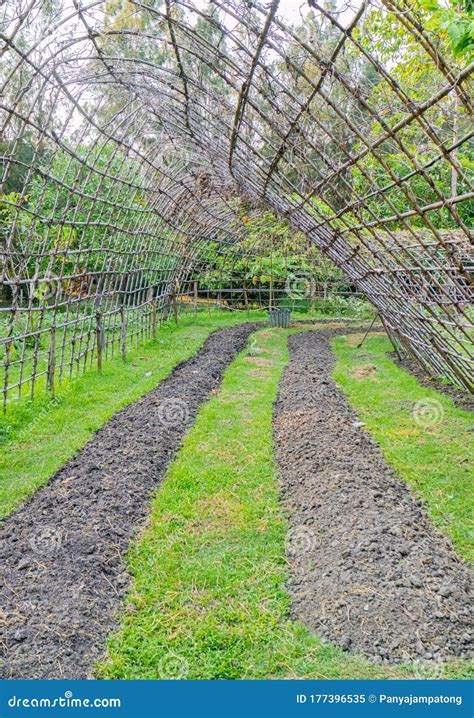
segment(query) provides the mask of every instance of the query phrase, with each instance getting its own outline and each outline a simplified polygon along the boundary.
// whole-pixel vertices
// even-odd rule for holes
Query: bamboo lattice
[[[324,24],[330,43],[310,36],[288,20],[279,2],[160,0],[105,2],[101,0],[7,0],[0,10],[1,99],[0,296],[0,378],[3,403],[46,382],[52,393],[59,381],[154,334],[180,285],[196,279],[216,254],[233,262],[243,237],[242,203],[253,212],[269,209],[286,218],[327,256],[376,308],[397,348],[416,357],[431,374],[444,376],[472,391],[474,385],[472,220],[474,213],[472,126],[472,64],[455,64],[446,45],[422,25],[417,8],[407,0],[321,5],[314,0],[301,4],[301,13],[309,11]],[[374,10],[391,23],[429,69],[430,82],[426,87],[394,71],[394,62],[371,36],[370,25]]]

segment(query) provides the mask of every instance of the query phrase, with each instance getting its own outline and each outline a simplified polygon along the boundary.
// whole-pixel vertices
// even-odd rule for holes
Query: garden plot
[[[334,362],[329,343],[330,334],[321,330],[290,337],[291,360],[283,376],[275,411],[274,429],[282,492],[292,527],[288,547],[292,576],[289,584],[293,617],[347,650],[365,654],[377,662],[397,662],[446,660],[458,657],[465,659],[472,655],[470,606],[472,573],[454,551],[450,541],[432,526],[421,503],[386,464],[380,450],[331,378]]]
[[[114,616],[127,589],[128,577],[123,561],[129,542],[146,514],[150,494],[159,482],[206,397],[219,385],[224,369],[245,344],[257,325],[250,323],[220,330],[209,337],[198,354],[180,365],[154,390],[119,413],[70,461],[18,512],[5,520],[0,535],[0,593],[2,678],[85,678],[103,649],[106,635],[114,625]]]

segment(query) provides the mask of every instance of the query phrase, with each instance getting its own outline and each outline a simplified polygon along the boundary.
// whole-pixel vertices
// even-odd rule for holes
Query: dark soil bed
[[[129,579],[124,563],[124,554],[147,513],[150,495],[160,481],[207,396],[219,385],[225,368],[242,348],[257,325],[250,323],[220,330],[211,335],[196,356],[178,366],[157,388],[113,417],[72,460],[67,463],[22,509],[4,521],[0,530],[0,678],[85,678],[103,651],[107,634],[115,627],[114,616],[128,587]]]
[[[416,360],[409,357],[400,359],[395,352],[390,352],[389,357],[398,365],[413,375],[419,383],[428,388],[433,388],[445,394],[451,398],[456,405],[465,410],[474,411],[474,395],[463,389],[452,385],[448,385],[430,376],[420,365]]]
[[[472,573],[456,554],[449,540],[432,526],[420,502],[386,464],[378,446],[358,423],[357,416],[331,378],[334,361],[328,340],[333,332],[322,330],[292,336],[289,341],[291,359],[282,379],[274,417],[274,431],[284,504],[288,510],[292,527],[288,539],[288,557],[293,571],[289,588],[293,603],[293,615],[311,629],[348,650],[367,655],[377,662],[431,661],[470,657],[472,653],[470,610],[472,603],[470,589]]]

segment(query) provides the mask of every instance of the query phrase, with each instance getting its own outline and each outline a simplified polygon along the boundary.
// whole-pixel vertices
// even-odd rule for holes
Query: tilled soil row
[[[0,677],[5,678],[85,678],[103,651],[107,634],[115,627],[114,616],[128,587],[129,579],[124,563],[124,554],[147,512],[151,492],[160,481],[207,396],[219,385],[224,371],[258,325],[249,323],[220,330],[211,335],[196,356],[181,364],[154,390],[117,414],[26,505],[4,522],[0,530]]]
[[[360,425],[356,415],[331,377],[334,361],[329,342],[332,332],[323,330],[291,336],[289,342],[291,359],[282,378],[274,418],[274,432],[283,499],[290,516],[291,528],[288,539],[288,557],[293,571],[289,587],[293,604],[293,615],[311,629],[348,650],[365,654],[377,662],[427,661],[434,663],[456,657],[469,658],[473,651],[470,614],[472,572],[456,554],[449,540],[432,526],[419,500],[386,464],[378,445]]]

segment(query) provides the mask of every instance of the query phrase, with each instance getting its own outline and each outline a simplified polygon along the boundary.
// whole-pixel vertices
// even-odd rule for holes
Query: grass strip
[[[129,553],[129,567],[134,579],[122,618],[122,627],[109,639],[108,658],[95,669],[97,677],[111,679],[191,679],[344,678],[465,677],[463,666],[430,669],[419,666],[377,666],[362,658],[348,654],[308,632],[306,628],[290,619],[290,599],[284,587],[289,573],[284,550],[289,527],[280,503],[276,470],[273,458],[272,409],[282,371],[287,361],[287,331],[265,329],[250,338],[249,345],[227,369],[221,389],[201,409],[198,419],[154,498],[149,523]]]

